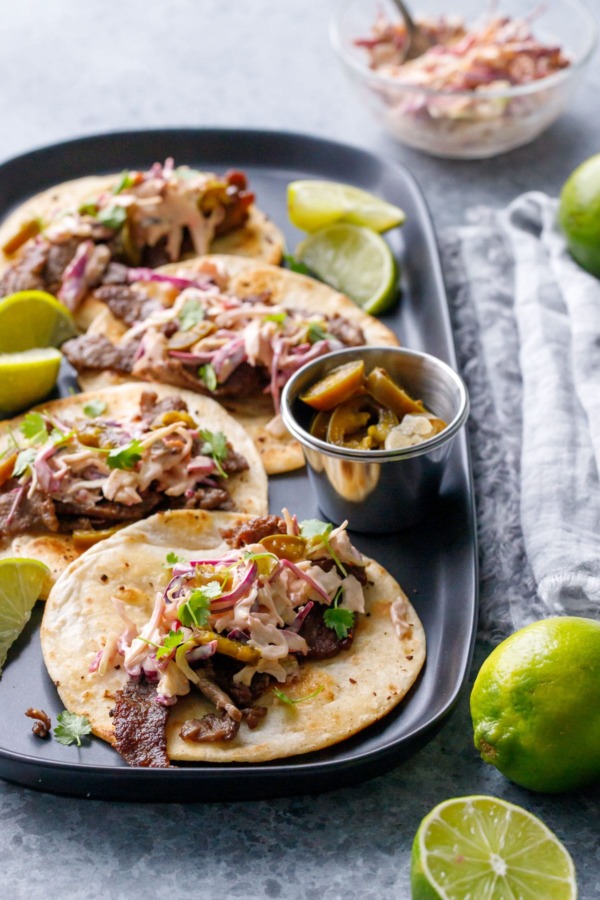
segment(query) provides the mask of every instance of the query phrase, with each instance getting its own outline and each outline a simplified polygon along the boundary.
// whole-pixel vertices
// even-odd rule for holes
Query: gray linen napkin
[[[470,392],[472,408],[470,430],[478,516],[481,574],[480,636],[494,641],[543,616],[558,614],[599,616],[600,604],[600,281],[581,270],[571,259],[556,223],[557,202],[539,192],[520,196],[504,211],[480,208],[469,211],[466,226],[446,230],[441,236],[442,256],[454,323],[459,361]]]

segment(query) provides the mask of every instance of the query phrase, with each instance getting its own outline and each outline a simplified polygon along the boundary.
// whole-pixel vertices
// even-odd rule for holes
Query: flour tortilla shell
[[[332,659],[300,664],[301,677],[292,684],[279,686],[292,698],[299,699],[321,689],[315,697],[291,708],[267,692],[258,703],[270,706],[266,718],[252,731],[243,724],[233,741],[195,744],[183,741],[178,734],[184,721],[215,710],[195,689],[170,710],[167,726],[168,754],[171,760],[203,762],[261,762],[319,750],[343,740],[381,719],[401,701],[416,680],[425,658],[425,634],[415,611],[407,602],[409,631],[401,640],[392,628],[390,604],[403,594],[395,579],[376,562],[370,562],[367,571],[371,583],[366,590],[368,616],[360,617],[352,647]],[[128,614],[140,627],[150,618],[156,591],[164,589],[170,574],[163,566],[168,551],[189,559],[212,555],[228,549],[219,532],[245,518],[236,514],[175,511],[157,515],[129,527],[91,550],[68,567],[55,585],[46,604],[41,634],[44,659],[66,709],[89,718],[95,734],[114,744],[113,724],[109,713],[114,704],[114,693],[125,685],[128,677],[122,668],[109,670],[104,677],[89,673],[89,666],[107,637],[121,634],[124,626],[111,601],[112,595],[122,598]]]
[[[225,290],[243,298],[268,293],[274,303],[291,310],[301,310],[310,313],[338,315],[361,327],[367,346],[397,346],[399,342],[394,332],[376,318],[369,315],[346,296],[317,280],[276,266],[236,259],[235,257],[216,255],[209,258],[228,276]],[[224,402],[227,408],[249,433],[257,445],[268,475],[279,474],[302,467],[305,459],[300,445],[282,426],[274,430],[270,425],[274,412],[271,400],[266,396],[254,396],[237,403],[228,400]],[[116,344],[126,332],[126,327],[105,308],[89,327],[89,333],[103,334]],[[84,372],[79,374],[79,382],[85,390],[122,381],[123,377],[111,372]],[[201,270],[206,258],[199,258],[172,265],[156,271],[192,273]]]
[[[267,512],[267,478],[259,455],[252,441],[241,426],[218,404],[207,397],[166,385],[132,382],[118,386],[76,395],[41,405],[35,409],[50,412],[60,418],[80,411],[90,401],[107,403],[103,417],[117,419],[139,409],[141,394],[145,391],[154,391],[160,400],[167,397],[181,397],[186,403],[190,412],[202,426],[212,431],[222,431],[228,438],[233,448],[245,457],[249,465],[248,470],[232,476],[228,479],[227,488],[238,510],[251,515],[261,515]],[[51,582],[55,581],[66,566],[80,555],[70,535],[32,532],[0,538],[0,557],[18,557],[35,558],[45,563],[51,570]],[[0,422],[0,454],[10,445],[9,433],[17,435],[25,414],[14,419]],[[47,596],[47,585],[42,596]]]

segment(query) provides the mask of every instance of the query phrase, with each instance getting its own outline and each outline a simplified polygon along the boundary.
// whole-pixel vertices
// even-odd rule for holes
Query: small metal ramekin
[[[364,532],[383,533],[398,530],[414,524],[425,516],[438,495],[451,442],[466,421],[469,410],[469,399],[463,380],[450,366],[431,355],[398,347],[376,347],[370,346],[336,351],[308,363],[292,376],[282,392],[281,413],[286,428],[302,445],[311,483],[316,493],[318,507],[328,520],[338,524],[347,519],[351,529]],[[337,446],[312,436],[309,427],[316,411],[300,400],[300,395],[334,368],[349,362],[363,359],[367,375],[376,366],[382,366],[394,381],[416,399],[421,399],[428,410],[448,423],[443,431],[415,446],[400,449],[367,451]]]

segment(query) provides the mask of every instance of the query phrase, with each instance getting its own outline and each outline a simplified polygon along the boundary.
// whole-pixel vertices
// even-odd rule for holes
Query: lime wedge
[[[370,229],[348,223],[337,223],[310,234],[296,249],[295,257],[303,263],[319,278],[348,296],[370,314],[381,314],[395,301],[397,285],[397,267],[389,246],[382,237]]]
[[[301,230],[312,232],[335,222],[342,221],[370,228],[378,232],[382,232],[405,222],[405,213],[399,208],[368,192],[350,185],[328,181],[308,180],[298,180],[289,184],[287,193],[289,217],[292,223]]]
[[[58,347],[63,342],[77,333],[73,319],[69,311],[52,295],[43,291],[29,290],[10,294],[0,300],[0,353],[23,351],[39,347]]]
[[[49,571],[48,567],[36,560],[23,558],[6,558],[0,560],[0,673],[5,663],[8,651],[25,627],[30,618],[32,609],[41,592]]]
[[[467,897],[478,898],[521,898],[525,900],[570,900],[577,897],[577,890],[574,864],[565,847],[543,822],[524,809],[500,799],[486,796],[469,796],[447,800],[439,804],[422,820],[413,842],[411,873],[412,900],[431,900],[436,897],[445,900],[463,900]]]
[[[58,376],[62,355],[56,348],[41,348],[15,353],[0,354],[0,417],[18,412],[45,398],[55,385]]]

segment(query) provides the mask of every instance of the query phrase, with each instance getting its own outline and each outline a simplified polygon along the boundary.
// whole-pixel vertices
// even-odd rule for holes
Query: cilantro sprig
[[[83,411],[86,416],[91,418],[95,418],[103,414],[107,410],[107,405],[105,402],[98,400],[91,400],[83,406]]]
[[[96,217],[99,222],[109,229],[116,231],[122,227],[127,219],[127,211],[125,207],[117,205],[113,205],[99,210]]]
[[[54,444],[58,444],[68,441],[73,435],[75,431],[64,432],[59,428],[52,425],[51,421],[42,414],[38,412],[31,412],[25,416],[20,426],[20,430],[24,437],[32,444],[36,446],[41,446],[50,438]]]
[[[272,692],[277,698],[281,702],[291,707],[293,707],[301,703],[312,700],[322,692],[324,688],[321,684],[312,693],[300,698],[292,698],[282,690],[276,687],[272,687]]]
[[[317,519],[304,520],[300,524],[300,535],[308,539],[314,539],[324,545],[337,567],[344,577],[348,574],[346,570],[332,546],[329,537],[333,529],[333,525]]]
[[[157,661],[171,655],[183,642],[185,638],[184,632],[180,629],[176,631],[170,630],[168,634],[164,639],[162,645],[159,646],[155,654]]]
[[[227,474],[223,469],[221,463],[228,457],[227,439],[224,433],[220,431],[212,432],[207,429],[200,429],[200,435],[204,442],[201,448],[201,453],[211,457],[212,458],[221,477],[228,478]]]
[[[196,325],[200,323],[205,317],[205,310],[200,301],[191,297],[186,301],[178,315],[178,319],[180,324],[180,330],[184,332],[188,331]]]
[[[143,448],[140,439],[133,439],[129,444],[110,449],[107,454],[107,462],[110,469],[133,469],[142,458]]]
[[[354,624],[354,613],[348,609],[339,607],[340,600],[343,595],[343,588],[339,587],[333,602],[332,606],[325,610],[323,617],[324,622],[326,626],[334,630],[338,639],[342,640],[347,637]]]
[[[218,598],[222,593],[222,589],[221,584],[217,581],[211,581],[201,587],[194,589],[191,593],[188,599],[178,610],[178,616],[183,626],[192,627],[202,627],[207,624],[210,616],[210,605],[212,600]]]
[[[166,562],[162,565],[166,568],[173,568],[176,564],[185,562],[184,558],[178,555],[173,551],[169,551],[166,555]]]
[[[79,716],[74,713],[65,710],[57,716],[58,725],[53,730],[57,741],[62,744],[68,746],[75,742],[79,748],[81,745],[81,738],[91,733],[92,729],[91,722],[84,716]]]
[[[199,367],[198,374],[206,387],[210,392],[214,392],[217,388],[218,382],[217,376],[214,367],[211,363],[207,363]]]

